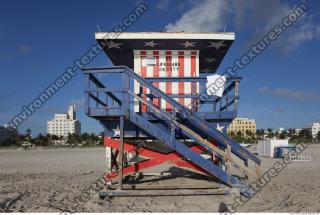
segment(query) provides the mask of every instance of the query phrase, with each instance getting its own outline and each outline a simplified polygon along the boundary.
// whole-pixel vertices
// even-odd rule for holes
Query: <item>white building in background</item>
[[[68,112],[63,114],[55,114],[53,119],[47,122],[47,133],[53,135],[62,136],[66,137],[69,133],[71,134],[75,133],[76,134],[81,134],[81,125],[80,121],[76,119],[76,114],[75,107],[74,105],[69,107]]]
[[[320,123],[313,123],[312,127],[311,128],[312,134],[314,138],[315,138],[320,130]]]

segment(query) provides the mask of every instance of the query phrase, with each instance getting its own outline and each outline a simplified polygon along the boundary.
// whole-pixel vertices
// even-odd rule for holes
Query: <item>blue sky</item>
[[[5,124],[20,111],[22,106],[29,103],[79,57],[87,51],[91,44],[95,43],[94,36],[98,24],[102,31],[109,31],[142,1],[119,0],[115,1],[12,1],[1,1],[0,14],[0,70],[1,74],[0,95],[0,124]],[[316,1],[304,1],[309,9],[307,13],[273,44],[240,73],[243,78],[240,87],[240,93],[239,116],[244,116],[256,119],[258,128],[270,127],[274,128],[307,127],[313,122],[320,121],[320,75],[318,67],[320,43],[320,20],[319,15],[320,3]],[[229,0],[223,1],[196,1],[176,0],[162,0],[158,1],[145,1],[149,9],[139,20],[126,31],[158,31],[165,30],[206,31],[230,31],[236,33],[236,39],[218,70],[223,71],[226,66],[231,65],[234,59],[238,58],[256,41],[272,28],[285,15],[301,1],[282,1],[278,0],[264,1],[245,0],[233,1]],[[22,133],[27,128],[32,128],[34,135],[46,131],[46,121],[52,118],[54,113],[66,112],[68,104],[76,104],[78,117],[82,123],[82,131],[98,132],[102,130],[98,122],[84,115],[83,96],[84,83],[83,76],[80,71],[79,74],[54,96],[19,128]],[[99,66],[108,64],[106,56],[102,53],[89,66]]]

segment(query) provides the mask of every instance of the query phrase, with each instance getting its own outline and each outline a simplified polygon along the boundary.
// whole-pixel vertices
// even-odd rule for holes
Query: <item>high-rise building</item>
[[[66,137],[69,133],[71,134],[75,133],[76,134],[80,134],[81,132],[81,125],[80,121],[76,119],[76,115],[75,106],[73,105],[74,106],[70,106],[67,113],[59,114],[55,114],[53,119],[47,122],[47,133],[53,135],[62,136]]]
[[[318,133],[319,131],[320,133],[320,123],[313,123],[312,127],[311,128],[313,138],[317,138],[316,137]]]
[[[248,132],[256,133],[256,123],[254,119],[242,118],[235,118],[232,122],[228,128],[228,133],[234,132],[235,133],[241,131],[242,134],[246,134]]]

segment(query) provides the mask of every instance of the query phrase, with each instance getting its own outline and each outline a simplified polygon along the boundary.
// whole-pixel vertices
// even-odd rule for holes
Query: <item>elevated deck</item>
[[[170,160],[177,166],[211,176],[232,187],[240,187],[243,194],[250,195],[250,188],[240,178],[252,177],[256,179],[259,175],[260,160],[225,134],[226,127],[236,116],[238,97],[238,85],[240,78],[228,78],[226,87],[222,97],[202,97],[201,93],[197,95],[168,95],[154,86],[154,82],[177,82],[182,80],[171,78],[164,79],[158,78],[143,78],[124,65],[115,67],[84,68],[87,87],[85,91],[86,115],[99,120],[105,129],[105,145],[114,149],[111,153],[112,163],[105,177],[110,181],[119,176],[136,173],[138,164],[138,170],[163,163]],[[141,162],[128,162],[125,166],[122,160],[116,162],[118,154],[122,154],[124,150],[134,157],[141,156],[145,159]],[[175,100],[180,97],[187,98],[193,98],[197,108],[187,108]],[[160,108],[153,102],[155,98],[162,99],[172,107],[172,111],[168,112]],[[185,77],[188,81],[198,83],[204,90],[205,77]],[[134,102],[147,106],[145,112],[134,112]],[[137,81],[141,87],[146,89],[145,93],[135,93],[132,86]],[[230,172],[235,169],[239,170],[238,177]],[[203,154],[214,156],[210,159],[204,158]],[[113,85],[109,87],[110,80],[116,80]],[[169,149],[164,153],[160,148]],[[119,76],[113,79],[113,75]],[[150,144],[153,147],[145,147]],[[252,171],[251,166],[255,166]],[[104,82],[107,78],[108,82]]]
[[[226,133],[226,129],[232,121],[237,115],[237,109],[239,97],[238,92],[238,88],[241,77],[231,77],[227,78],[226,86],[222,97],[212,96],[207,95],[206,90],[207,77],[186,77],[182,78],[172,77],[170,78],[144,78],[145,81],[153,85],[160,82],[164,83],[173,82],[190,82],[198,85],[200,94],[174,94],[168,95],[171,99],[188,98],[193,99],[197,102],[190,108],[192,113],[202,119],[204,119],[213,126],[220,129],[220,131]],[[127,89],[131,94],[134,93],[133,82],[123,83],[121,75],[125,73],[126,67],[117,66],[117,67],[86,68],[84,70],[87,75],[87,87],[85,91],[87,94],[87,103],[86,114],[98,120],[107,120],[111,121],[118,118],[123,114],[121,106],[121,100],[114,96],[118,93],[119,97],[121,93]],[[149,121],[157,123],[162,121],[154,114],[153,110],[148,107],[145,112],[140,112],[139,114]],[[126,123],[126,130],[127,136],[136,137],[140,136],[135,132],[139,129],[128,120]],[[152,101],[156,99],[161,99],[161,97],[149,93],[147,94],[141,92],[137,96],[142,97],[147,101]],[[114,136],[114,131],[117,125],[110,122],[104,126],[106,126],[108,136]],[[137,102],[133,95],[129,96],[128,105],[133,109],[133,104]],[[110,83],[109,85],[116,85],[107,88],[103,81],[107,82],[109,80],[113,80],[119,84]],[[140,106],[144,102],[138,101]],[[120,82],[124,88],[119,87]],[[100,80],[96,77],[100,74]]]

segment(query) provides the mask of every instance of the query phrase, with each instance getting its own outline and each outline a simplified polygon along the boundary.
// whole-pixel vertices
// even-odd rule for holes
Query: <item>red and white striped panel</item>
[[[199,77],[199,52],[194,50],[134,50],[134,71],[138,74],[143,77]],[[159,82],[153,84],[168,95],[175,94],[183,95],[186,94],[198,94],[199,89],[198,84],[189,82]],[[171,111],[172,109],[171,105],[166,102],[162,99],[153,99],[153,104],[158,107],[167,111]],[[192,100],[189,98],[175,98],[179,103],[191,109]],[[134,85],[134,91],[137,95],[142,92],[148,94],[150,90],[140,87],[139,83],[135,82]],[[134,106],[135,112],[146,112],[147,109],[145,104],[140,105],[138,101],[136,101]]]

